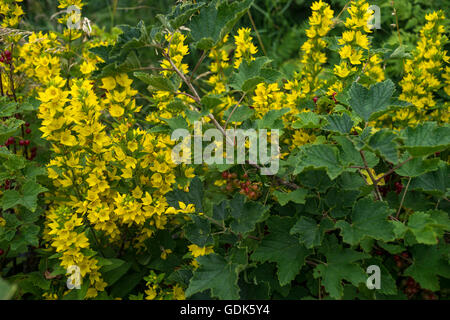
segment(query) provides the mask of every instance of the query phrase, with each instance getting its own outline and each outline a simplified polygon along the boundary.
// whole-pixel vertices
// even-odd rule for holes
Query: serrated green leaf
[[[439,275],[448,279],[450,278],[450,265],[448,262],[448,256],[446,259],[445,254],[449,252],[441,246],[437,246],[415,245],[410,251],[412,256],[413,262],[404,272],[404,276],[410,276],[419,283],[421,287],[432,291],[436,291],[440,289],[439,280]]]
[[[305,202],[305,198],[308,192],[306,189],[296,189],[295,191],[289,192],[287,193],[279,191],[275,191],[273,194],[281,205],[284,206],[289,202],[291,201],[298,204],[304,204]]]
[[[333,299],[338,299],[342,297],[344,292],[342,282],[344,279],[350,282],[355,286],[366,282],[367,275],[361,267],[357,264],[355,262],[371,256],[364,253],[355,251],[348,248],[344,248],[338,244],[336,238],[333,238],[325,242],[320,249],[320,252],[324,254],[326,258],[326,264],[320,264],[315,267],[313,275],[315,279],[320,277],[322,279],[321,283]]]
[[[284,218],[276,216],[272,216],[267,222],[270,234],[263,239],[261,243],[254,252],[251,257],[254,261],[264,262],[268,261],[277,263],[278,271],[278,277],[281,287],[291,282],[300,271],[305,262],[305,259],[310,252],[304,246],[299,244],[299,238],[289,233],[295,222],[295,220],[291,218]]]
[[[236,233],[244,235],[254,230],[256,224],[265,220],[267,216],[269,210],[269,206],[264,206],[258,202],[250,201],[245,202],[245,198],[242,194],[237,194],[230,202],[230,207],[231,209],[230,214],[233,218],[233,220],[230,224],[231,230]]]
[[[372,120],[386,111],[391,104],[391,100],[394,92],[395,92],[395,84],[390,80],[386,80],[386,81],[375,84],[368,89],[355,81],[349,91],[349,103],[353,110],[362,118],[366,121]]]
[[[174,92],[177,90],[174,84],[167,77],[159,76],[152,75],[144,72],[136,72],[135,71],[134,76],[139,79],[153,88],[157,90],[172,92]]]
[[[209,254],[209,255],[198,257],[197,260],[200,266],[194,273],[194,274],[185,293],[187,297],[189,297],[196,293],[210,289],[213,297],[226,300],[235,300],[239,299],[238,275],[236,271],[236,266],[229,262],[228,262],[222,257],[216,254]]]
[[[305,151],[305,155],[297,167],[294,173],[298,173],[302,172],[305,168],[310,167],[318,169],[324,168],[332,181],[339,176],[344,170],[342,165],[338,157],[338,150],[336,147],[328,145],[313,145],[307,147]]]
[[[200,13],[192,18],[189,27],[192,37],[197,44],[196,45],[197,49],[206,50],[210,49],[223,39],[224,36],[229,33],[238,20],[242,17],[252,4],[253,0],[245,0],[241,1],[235,1],[229,4],[227,1],[221,2],[217,5],[218,1],[211,1],[208,6],[200,9]]]
[[[392,225],[388,221],[388,217],[391,213],[386,203],[380,201],[376,202],[367,198],[365,198],[358,201],[353,209],[351,217],[351,224],[345,221],[339,221],[336,223],[336,227],[341,229],[341,233],[343,237],[344,242],[354,245],[358,244],[363,238],[368,237],[378,240],[389,241],[393,240],[395,236]]]
[[[327,131],[335,132],[339,133],[346,134],[350,132],[354,124],[353,120],[345,113],[341,115],[329,115],[326,119],[328,123],[323,129]]]
[[[314,219],[304,216],[302,216],[293,227],[290,231],[291,234],[298,234],[299,236],[300,243],[302,243],[309,249],[321,245],[325,232],[334,228],[332,221],[327,218],[323,219],[319,224]]]
[[[404,140],[404,148],[413,156],[427,156],[436,152],[444,150],[450,147],[450,125],[438,126],[436,122],[424,122],[426,123],[418,124],[415,128],[409,127],[407,128],[402,135]]]
[[[378,154],[382,156],[386,160],[394,164],[398,162],[398,156],[397,143],[393,140],[397,139],[397,135],[396,135],[391,131],[387,129],[383,129],[378,131],[372,136],[370,138],[368,142],[368,146],[374,151]]]

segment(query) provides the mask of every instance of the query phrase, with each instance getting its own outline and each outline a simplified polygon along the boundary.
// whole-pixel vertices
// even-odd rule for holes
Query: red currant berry
[[[30,140],[25,140],[25,142],[24,142],[27,147],[30,143]]]
[[[33,131],[29,128],[28,128],[25,130],[26,134],[29,134]]]

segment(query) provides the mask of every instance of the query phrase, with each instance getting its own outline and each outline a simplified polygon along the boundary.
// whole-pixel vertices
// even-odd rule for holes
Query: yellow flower
[[[111,92],[116,86],[116,82],[114,78],[112,77],[107,77],[102,79],[102,86],[99,87],[105,89]]]
[[[195,258],[201,256],[207,255],[214,252],[212,246],[204,247],[200,247],[194,244],[188,246],[189,252],[190,250],[192,254]]]
[[[124,113],[124,108],[116,104],[113,104],[110,108],[109,110],[111,115],[112,116],[116,118],[121,117]]]

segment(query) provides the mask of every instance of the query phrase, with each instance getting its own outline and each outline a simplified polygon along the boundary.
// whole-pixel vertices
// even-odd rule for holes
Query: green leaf
[[[239,67],[238,71],[232,75],[230,82],[231,87],[237,90],[247,92],[253,90],[256,86],[258,84],[264,81],[265,79],[261,74],[262,68],[271,61],[266,57],[259,57],[249,63],[243,61]]]
[[[14,118],[8,118],[3,121],[0,117],[0,141],[3,141],[2,142],[11,136],[12,136],[19,130],[20,126],[24,124],[25,122],[21,120]]]
[[[32,181],[28,181],[23,185],[20,193],[15,190],[7,190],[3,195],[2,201],[2,205],[3,211],[14,207],[19,204],[25,207],[29,210],[33,212],[36,210],[37,204],[37,199],[39,194],[43,192],[47,191],[47,189],[43,187],[35,181],[31,180]]]
[[[167,123],[172,130],[180,129],[184,129],[188,130],[189,128],[188,124],[184,118],[180,115],[179,116],[172,118],[169,119],[161,118],[160,119]]]
[[[303,243],[308,249],[312,249],[313,247],[320,246],[324,237],[325,232],[334,228],[334,226],[331,220],[325,217],[319,224],[314,219],[304,216],[302,216],[293,227],[290,231],[290,234],[298,234],[299,236],[300,243]]]
[[[210,49],[223,39],[225,35],[229,33],[238,20],[245,14],[250,7],[253,1],[251,0],[245,0],[241,1],[236,1],[229,3],[226,1],[222,1],[217,5],[218,1],[211,1],[209,5],[201,9],[199,14],[193,17],[189,25],[192,37],[196,43],[197,49],[206,50]]]
[[[447,165],[445,163],[441,162],[438,170],[424,174],[415,178],[411,179],[410,190],[421,190],[435,194],[441,196],[445,194],[447,190],[450,186],[450,172]]]
[[[320,252],[326,256],[326,264],[320,264],[315,267],[313,275],[315,279],[320,277],[322,279],[321,283],[333,299],[338,299],[342,297],[344,292],[342,282],[344,279],[356,286],[367,281],[367,275],[361,267],[354,262],[370,257],[369,255],[361,252],[358,252],[348,248],[344,248],[338,244],[336,238],[330,238],[333,240],[327,240],[320,248]]]
[[[310,167],[319,169],[324,168],[332,181],[339,176],[344,170],[342,165],[338,158],[338,150],[336,147],[328,145],[313,145],[305,148],[305,157],[301,160],[294,173],[294,174],[302,172],[306,168]]]
[[[213,243],[213,239],[211,235],[211,223],[207,219],[200,216],[194,215],[190,215],[192,221],[184,226],[185,236],[189,241],[201,247],[204,247]]]
[[[411,155],[416,157],[427,156],[436,152],[444,150],[450,147],[450,125],[438,126],[436,122],[424,122],[426,123],[418,124],[415,128],[409,127],[403,132],[404,143],[404,147]]]
[[[296,189],[295,191],[289,192],[287,193],[276,190],[273,194],[277,199],[281,206],[285,206],[287,203],[291,201],[298,204],[305,204],[305,198],[308,193],[308,190],[304,189]]]
[[[399,168],[394,171],[401,176],[414,178],[429,172],[437,170],[441,161],[437,158],[429,159],[425,160],[421,158],[414,158]]]
[[[134,76],[139,79],[153,88],[157,90],[172,92],[174,92],[177,90],[174,84],[167,77],[159,76],[152,75],[144,72],[136,72],[135,71]]]
[[[408,218],[408,222],[407,226],[409,231],[414,235],[418,243],[432,245],[438,244],[438,238],[442,236],[445,231],[450,231],[450,221],[447,213],[438,211],[430,211],[428,212],[415,212]],[[434,219],[435,216],[437,220]]]
[[[440,288],[439,281],[439,275],[448,279],[450,278],[450,266],[448,260],[448,250],[442,246],[436,246],[416,245],[409,250],[411,251],[413,262],[404,272],[404,276],[410,276],[419,283],[422,288],[437,292]]]
[[[230,119],[227,121],[232,122],[242,122],[246,120],[251,118],[254,114],[254,110],[250,108],[247,106],[241,106],[237,107],[231,116],[230,118],[231,113],[234,108],[234,106],[225,111],[224,114],[224,119]]]
[[[13,284],[13,285],[10,284],[4,280],[0,277],[0,300],[8,300],[12,298],[17,288],[17,286]]]
[[[22,188],[23,197],[21,200],[21,204],[28,209],[33,212],[36,210],[37,204],[37,198],[40,193],[47,191],[47,189],[41,186],[41,185],[34,181],[32,181],[25,183],[25,184]]]
[[[398,156],[397,145],[394,141],[398,136],[391,131],[387,129],[382,129],[371,136],[368,142],[368,146],[374,151],[378,154],[382,156],[386,160],[394,164],[398,162]]]
[[[238,274],[236,270],[236,266],[229,262],[228,262],[222,257],[216,254],[209,254],[209,255],[198,257],[197,260],[200,266],[194,273],[194,274],[185,293],[187,297],[189,297],[196,293],[210,289],[213,297],[225,300],[235,300],[239,299]]]
[[[375,84],[368,89],[359,83],[354,82],[349,91],[349,103],[353,110],[362,118],[366,121],[373,120],[386,111],[391,104],[391,99],[395,90],[395,84],[390,80],[386,80],[386,81]]]
[[[354,124],[354,123],[350,117],[350,116],[345,113],[341,115],[329,115],[326,119],[328,123],[323,129],[327,131],[335,132],[339,133],[346,134],[350,132]]]
[[[387,204],[379,201],[377,202],[367,198],[363,198],[356,203],[351,216],[351,224],[345,221],[339,221],[336,223],[336,227],[341,229],[341,234],[343,237],[343,241],[352,245],[359,244],[363,238],[368,237],[378,240],[389,241],[393,240],[395,237],[392,224],[387,219],[391,212]]]
[[[237,194],[230,202],[230,206],[231,210],[230,213],[234,220],[230,224],[231,230],[236,233],[244,235],[254,230],[256,223],[262,222],[267,218],[269,207],[263,205],[258,202],[251,201],[245,202],[245,198],[242,194]]]
[[[295,129],[311,129],[320,128],[321,124],[322,116],[319,115],[313,112],[303,112],[299,114],[298,113],[297,118],[300,118],[291,126]]]
[[[296,221],[292,218],[284,218],[276,216],[272,216],[267,222],[270,234],[263,239],[261,243],[254,252],[251,257],[254,261],[264,262],[268,261],[276,263],[278,268],[277,274],[281,286],[284,286],[292,281],[300,271],[302,267],[305,263],[305,259],[310,252],[304,246],[299,244],[299,239],[294,235],[290,235],[290,231]]]
[[[259,129],[281,129],[284,127],[283,124],[282,116],[291,110],[288,108],[284,108],[282,109],[270,110],[270,111],[266,113],[262,119],[258,119],[256,122],[258,130]]]

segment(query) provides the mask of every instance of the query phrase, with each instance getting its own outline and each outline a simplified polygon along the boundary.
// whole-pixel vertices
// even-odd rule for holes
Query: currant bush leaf
[[[295,220],[291,218],[284,218],[276,216],[272,216],[267,222],[270,234],[263,239],[261,243],[254,252],[251,257],[254,261],[265,262],[267,261],[276,263],[278,268],[278,277],[281,287],[291,282],[300,271],[302,267],[305,263],[305,259],[310,252],[302,245],[300,245],[298,237],[294,235],[290,235],[290,231],[295,222]]]
[[[345,221],[339,221],[336,223],[336,227],[341,229],[341,233],[343,237],[344,242],[353,245],[359,244],[363,238],[368,237],[378,240],[389,241],[394,240],[395,236],[392,225],[387,218],[391,213],[389,208],[385,202],[374,202],[367,198],[365,198],[358,201],[354,207],[351,216],[351,224]]]
[[[194,273],[191,279],[188,287],[185,293],[187,297],[189,297],[196,293],[210,289],[213,297],[226,300],[235,300],[239,299],[238,274],[236,270],[236,266],[226,260],[222,257],[216,254],[209,254],[209,255],[197,257],[197,260],[200,266]]]

